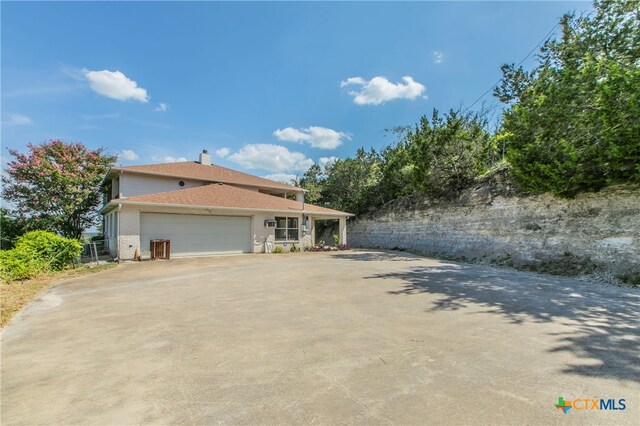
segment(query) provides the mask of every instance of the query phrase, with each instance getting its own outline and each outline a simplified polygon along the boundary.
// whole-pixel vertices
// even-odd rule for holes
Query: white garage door
[[[192,256],[216,254],[243,253],[250,253],[251,240],[250,236],[251,228],[251,217],[164,214],[154,213],[141,213],[140,220],[141,232],[140,239],[142,256],[148,256],[150,249],[150,239],[167,239],[171,241],[171,256]]]

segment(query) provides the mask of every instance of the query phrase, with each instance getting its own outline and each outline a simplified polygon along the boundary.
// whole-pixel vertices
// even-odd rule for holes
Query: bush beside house
[[[31,231],[19,237],[13,249],[0,251],[0,276],[4,281],[25,280],[44,272],[59,271],[68,267],[80,254],[82,247],[79,241],[58,236],[50,232],[44,231]]]

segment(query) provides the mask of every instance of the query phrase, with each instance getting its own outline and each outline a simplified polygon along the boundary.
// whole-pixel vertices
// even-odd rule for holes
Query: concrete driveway
[[[2,424],[145,424],[150,423],[237,424],[637,424],[640,419],[638,291],[571,280],[433,260],[396,252],[356,251],[352,252],[233,256],[125,264],[112,270],[67,281],[46,291],[2,332]],[[571,409],[566,415],[554,407],[561,395],[565,400],[606,398],[626,399],[625,411]]]

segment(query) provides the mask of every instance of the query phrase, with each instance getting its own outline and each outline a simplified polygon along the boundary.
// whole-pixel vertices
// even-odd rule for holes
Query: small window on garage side
[[[276,217],[275,241],[298,241],[299,236],[298,233],[298,217]]]

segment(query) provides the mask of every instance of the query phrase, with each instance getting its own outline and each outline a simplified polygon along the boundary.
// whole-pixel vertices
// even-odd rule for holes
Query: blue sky
[[[470,104],[500,78],[500,64],[519,61],[541,40],[564,12],[591,10],[590,2],[560,2],[280,3],[126,2],[104,3],[17,3],[1,2],[1,40],[2,162],[8,161],[7,147],[24,151],[28,142],[37,143],[53,138],[82,142],[120,155],[120,164],[144,164],[185,159],[195,160],[202,149],[208,149],[217,164],[260,175],[283,179],[303,173],[310,164],[351,155],[360,147],[376,149],[392,142],[383,129],[413,123],[434,108],[445,110]],[[486,97],[489,106],[499,106],[491,96]]]

